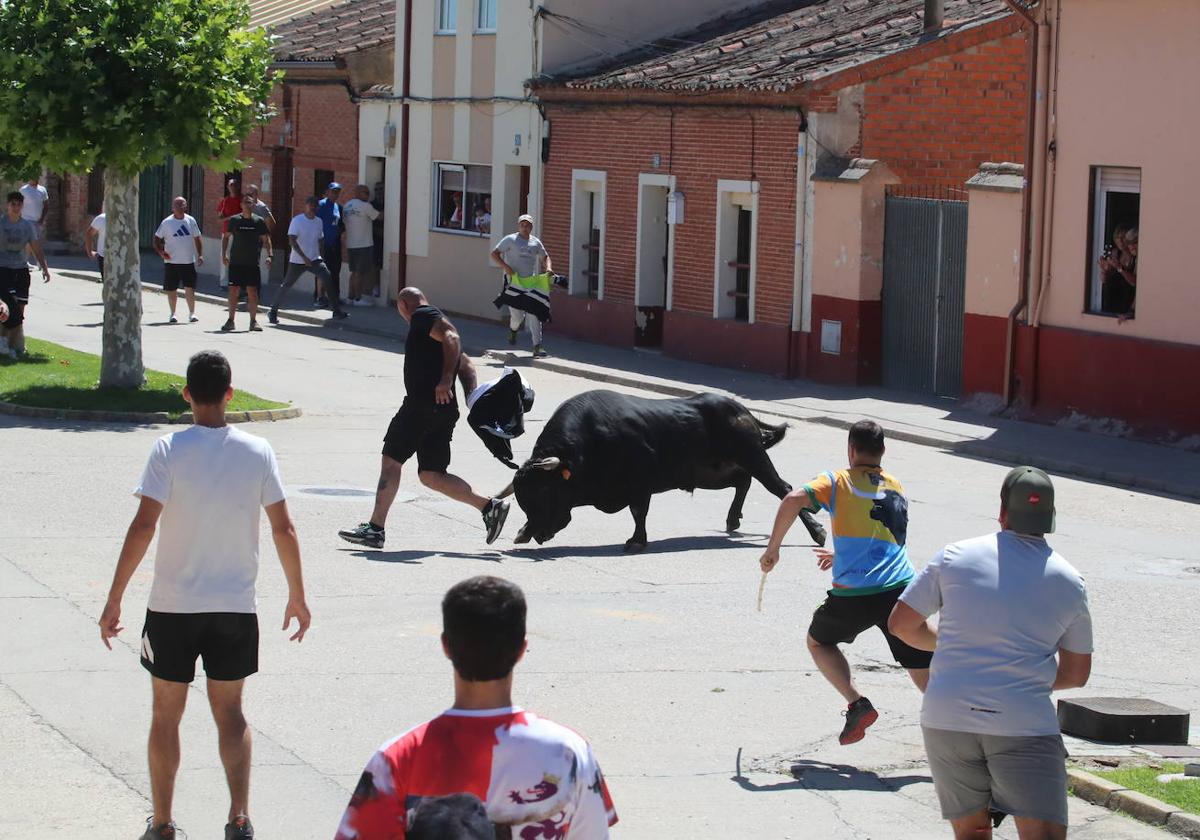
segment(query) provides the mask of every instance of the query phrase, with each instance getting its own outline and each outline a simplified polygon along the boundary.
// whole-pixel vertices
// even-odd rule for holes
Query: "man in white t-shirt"
[[[314,274],[314,282],[324,284],[325,289],[333,288],[332,276],[321,255],[321,248],[324,238],[324,221],[316,215],[318,200],[315,196],[309,196],[305,202],[305,211],[293,217],[289,225],[288,236],[290,247],[289,264],[281,286],[268,313],[269,323],[278,324],[278,312],[282,301],[297,281],[306,273]],[[345,319],[348,315],[341,307],[337,294],[329,297],[334,319]]]
[[[39,177],[33,177],[19,189],[24,198],[22,209],[22,217],[34,224],[38,239],[44,238],[44,223],[49,207],[49,198],[47,189],[39,183]]]
[[[354,197],[342,207],[341,216],[346,232],[346,243],[350,272],[348,297],[352,306],[371,306],[371,302],[362,300],[362,292],[366,287],[367,279],[374,270],[374,251],[373,222],[383,215],[370,202],[370,190],[366,185],[360,184],[355,187]]]
[[[85,233],[85,251],[89,259],[97,259],[102,283],[104,282],[105,276],[104,262],[106,234],[106,215],[102,206],[100,213],[94,217]]]
[[[221,353],[204,350],[190,358],[183,397],[193,409],[193,427],[161,437],[154,446],[135,494],[141,501],[127,533],[99,625],[105,646],[121,631],[121,600],[162,519],[150,595],[141,640],[141,663],[152,675],[153,715],[149,741],[149,761],[153,814],[142,840],[175,837],[172,808],[175,775],[180,761],[178,729],[198,657],[202,657],[207,678],[207,695],[218,730],[221,757],[232,797],[225,840],[249,840],[254,834],[247,815],[252,738],[241,708],[244,679],[257,671],[259,647],[255,584],[258,571],[260,509],[265,509],[289,591],[283,626],[285,632],[294,617],[299,625],[291,640],[301,641],[311,621],[302,579],[300,548],[270,443],[227,424],[224,412],[233,393],[229,363]]]
[[[1067,833],[1066,756],[1050,692],[1085,685],[1090,675],[1093,645],[1091,621],[1084,582],[1076,570],[1047,544],[1044,536],[1055,528],[1054,487],[1045,472],[1029,466],[1010,470],[1002,485],[999,532],[945,546],[905,589],[889,620],[890,631],[916,649],[935,651],[920,716],[924,741],[943,817],[951,822],[956,840],[991,837],[991,813],[1013,814],[1021,840],[1063,840]],[[932,630],[926,618],[939,612],[939,626]]]
[[[203,264],[203,245],[200,229],[196,220],[187,214],[188,201],[180,195],[172,201],[172,214],[161,222],[153,237],[154,249],[164,261],[164,278],[163,287],[167,294],[170,312],[169,323],[177,324],[176,311],[178,289],[183,286],[189,314],[189,322],[193,323],[199,320],[195,313],[195,291],[197,279],[197,267]]]
[[[491,253],[491,259],[504,270],[507,284],[530,289],[542,294],[547,304],[549,300],[549,284],[542,276],[552,274],[551,259],[540,239],[532,235],[534,221],[532,215],[524,214],[518,218],[518,232],[503,237]],[[533,344],[533,354],[538,357],[546,355],[542,346],[542,324],[536,315],[510,305],[510,329],[508,339],[509,345],[515,345],[517,334],[523,323],[528,323]]]
[[[383,744],[368,761],[339,826],[335,840],[406,840],[410,818],[418,817],[422,801],[457,793],[472,794],[484,802],[489,821],[508,830],[504,837],[606,840],[617,816],[600,768],[587,741],[574,731],[512,705],[513,669],[526,652],[526,601],[519,586],[492,576],[479,576],[457,583],[442,599],[442,650],[454,667],[454,705],[443,714]]]

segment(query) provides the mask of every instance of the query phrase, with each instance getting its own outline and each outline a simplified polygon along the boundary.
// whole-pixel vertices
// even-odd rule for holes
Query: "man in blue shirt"
[[[332,278],[331,288],[324,289],[324,296],[329,300],[324,303],[319,301],[317,305],[331,305],[335,302],[340,302],[340,279],[342,264],[342,222],[341,207],[338,202],[342,188],[338,182],[329,182],[324,198],[318,203],[317,216],[322,220],[324,233],[321,250],[321,256]]]

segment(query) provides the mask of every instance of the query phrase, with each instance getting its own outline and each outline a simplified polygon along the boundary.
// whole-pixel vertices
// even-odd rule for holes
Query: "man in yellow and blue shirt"
[[[909,509],[902,485],[879,466],[885,449],[883,429],[874,421],[862,420],[851,426],[848,443],[849,469],[825,472],[787,495],[780,505],[767,549],[759,561],[764,572],[770,572],[778,562],[781,543],[802,509],[828,511],[832,521],[833,550],[815,549],[819,569],[832,571],[832,586],[824,603],[814,612],[806,642],[817,668],[847,701],[846,721],[838,741],[844,745],[860,741],[879,715],[870,702],[856,690],[848,662],[837,645],[852,642],[860,633],[874,625],[884,634],[895,662],[907,669],[918,689],[925,690],[932,653],[914,649],[890,633],[886,623],[893,607],[915,574],[905,548]]]

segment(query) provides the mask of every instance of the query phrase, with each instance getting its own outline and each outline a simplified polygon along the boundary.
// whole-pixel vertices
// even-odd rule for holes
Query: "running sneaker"
[[[544,358],[548,356],[547,352],[541,344],[539,344],[534,346],[533,351],[533,358]]]
[[[153,825],[153,816],[147,817],[147,828],[138,840],[176,840],[178,829],[174,822],[167,823],[156,826]]]
[[[169,315],[169,319],[168,323],[171,324],[176,324],[179,322],[178,321],[177,317],[173,314]]]
[[[321,296],[316,299],[315,304],[316,308],[329,308],[329,301],[327,297]]]
[[[385,529],[375,527],[368,522],[363,522],[353,529],[339,531],[337,535],[348,542],[373,548],[383,548],[385,540]]]
[[[233,319],[228,319],[225,323],[220,329],[223,332],[230,332],[235,329],[235,325]]]
[[[501,532],[509,512],[510,502],[497,498],[492,498],[482,512],[483,521],[487,532],[486,543],[490,545],[497,539]]]
[[[225,840],[253,840],[254,836],[254,830],[249,818],[245,815],[239,815],[230,823],[225,826]]]
[[[249,331],[262,331],[262,327],[254,319],[250,322]]]
[[[864,738],[866,729],[878,720],[878,713],[866,697],[861,697],[849,705],[844,714],[846,721],[842,731],[839,736],[839,744],[846,745],[856,743]]]
[[[273,309],[268,312],[268,320],[271,324],[276,325],[279,323],[279,319],[278,314],[276,310]]]
[[[507,343],[512,346],[515,346],[517,339],[517,331],[510,328],[508,334]]]
[[[194,323],[198,322],[200,319],[193,313],[189,315],[189,322]]]
[[[333,312],[332,318],[338,320],[343,320],[349,317],[349,314],[343,310],[339,309],[339,310]]]

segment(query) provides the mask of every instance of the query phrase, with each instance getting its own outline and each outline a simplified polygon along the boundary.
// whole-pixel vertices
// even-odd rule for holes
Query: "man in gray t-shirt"
[[[9,315],[0,325],[0,352],[20,356],[25,355],[25,343],[23,326],[25,306],[28,302],[30,289],[30,275],[26,253],[31,251],[40,267],[44,282],[50,282],[50,275],[35,224],[21,215],[25,199],[20,191],[12,191],[7,196],[6,212],[0,215],[0,299],[5,305]]]
[[[531,280],[535,276],[552,273],[552,262],[542,242],[532,234],[534,223],[533,217],[524,213],[518,219],[518,232],[503,237],[491,253],[491,260],[502,269],[506,276],[506,283],[522,289],[530,288],[542,292],[547,307],[549,303],[549,282]],[[533,354],[538,357],[546,355],[542,347],[542,325],[540,320],[532,313],[510,305],[509,309],[510,327],[508,343],[513,346],[523,323],[528,323],[533,343]]]
[[[1054,489],[1047,474],[1029,466],[1012,469],[1001,487],[1000,532],[945,546],[908,586],[889,619],[889,630],[913,647],[935,651],[921,716],[925,744],[944,819],[950,820],[958,838],[990,829],[989,809],[1014,816],[1021,836],[1056,840],[1067,837],[1065,753],[1050,692],[1085,685],[1091,670],[1092,628],[1084,583],[1077,571],[1048,545],[1043,535],[1054,531]],[[940,613],[937,630],[930,628],[927,617]]]

